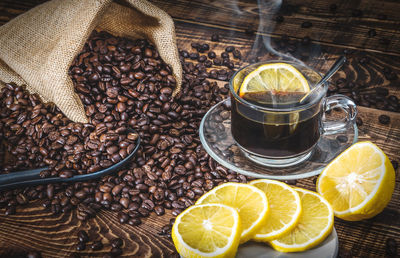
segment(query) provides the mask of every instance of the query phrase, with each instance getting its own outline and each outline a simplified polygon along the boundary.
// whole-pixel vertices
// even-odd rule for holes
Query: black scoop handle
[[[0,175],[0,191],[2,190],[11,189],[19,187],[33,186],[42,184],[57,183],[68,183],[88,180],[95,179],[99,177],[104,176],[117,171],[123,166],[132,158],[139,148],[141,140],[140,135],[136,141],[136,145],[134,150],[124,159],[117,163],[109,167],[93,173],[78,175],[68,178],[55,177],[43,178],[40,177],[40,172],[48,168],[47,167],[39,168]]]

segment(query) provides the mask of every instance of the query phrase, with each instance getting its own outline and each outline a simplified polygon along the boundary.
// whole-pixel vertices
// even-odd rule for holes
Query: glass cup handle
[[[353,100],[346,96],[341,94],[337,94],[326,98],[323,105],[323,114],[335,108],[340,108],[346,113],[346,117],[335,121],[326,121],[325,117],[322,118],[322,126],[324,134],[331,134],[341,130],[346,129],[349,125],[353,123],[357,115],[357,109],[356,105]]]

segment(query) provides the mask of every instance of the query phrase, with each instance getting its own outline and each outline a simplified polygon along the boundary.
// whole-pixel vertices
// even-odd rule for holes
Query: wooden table
[[[178,0],[172,1],[152,0],[153,3],[165,10],[174,18],[178,45],[182,49],[191,50],[190,43],[199,41],[208,43],[215,49],[222,51],[227,45],[232,45],[241,50],[244,57],[259,56],[261,60],[277,58],[270,54],[269,41],[273,49],[288,38],[295,49],[282,45],[279,50],[288,50],[308,64],[321,72],[325,72],[338,56],[345,53],[350,61],[331,81],[335,82],[338,78],[346,78],[348,82],[360,83],[369,89],[383,87],[389,90],[389,94],[400,98],[400,78],[386,78],[383,71],[389,68],[400,77],[400,2],[387,0],[337,1],[290,0],[285,1],[278,14],[284,18],[283,22],[275,22],[277,16],[269,5],[257,6],[257,1],[242,1],[210,0],[198,1]],[[109,239],[118,236],[125,239],[124,256],[135,257],[173,257],[177,255],[170,238],[158,235],[162,227],[173,217],[170,213],[160,217],[153,215],[146,219],[142,225],[135,227],[117,224],[116,213],[103,211],[95,218],[85,222],[77,220],[75,212],[55,216],[45,210],[37,203],[33,203],[17,210],[17,215],[6,216],[0,210],[0,256],[15,257],[33,249],[39,250],[46,257],[59,257],[66,256],[75,251],[77,240],[76,234],[78,230],[85,229]],[[385,243],[389,237],[400,242],[400,186],[397,168],[396,188],[391,201],[382,213],[371,219],[358,222],[348,222],[335,218],[335,225],[339,238],[341,256],[350,257],[385,257]],[[375,105],[370,108],[359,106],[359,116],[363,121],[363,125],[359,127],[360,140],[370,140],[382,148],[392,161],[400,162],[400,113],[379,110]],[[2,0],[0,4],[0,25],[39,4],[43,0]],[[315,190],[314,178],[297,181],[297,186]],[[110,249],[107,244],[103,250],[95,252],[85,251],[79,253],[83,256],[100,256]],[[392,121],[387,125],[379,124],[378,117],[383,114],[388,115]],[[311,46],[304,47],[300,42],[307,35],[311,40]],[[215,33],[220,35],[220,42],[211,42],[210,37]],[[311,28],[300,28],[304,20],[313,23]],[[377,36],[371,36],[371,29],[375,30]],[[361,17],[357,9],[362,11]],[[337,9],[332,7],[335,2]]]

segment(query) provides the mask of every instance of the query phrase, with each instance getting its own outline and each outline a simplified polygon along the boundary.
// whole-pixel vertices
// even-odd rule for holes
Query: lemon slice
[[[253,238],[253,240],[265,242],[275,239],[292,230],[296,226],[301,214],[302,209],[299,194],[290,186],[280,181],[263,179],[259,179],[250,182],[251,185],[255,186],[261,190],[266,194],[269,204],[270,211],[266,223],[258,230],[256,235]]]
[[[239,243],[241,231],[241,225],[239,215],[235,208],[220,204],[205,204],[192,206],[187,209],[177,216],[172,229],[172,239],[177,250],[181,257],[234,257],[236,253]]]
[[[283,92],[302,92],[307,93],[310,89],[309,84],[303,75],[293,66],[289,64],[285,63],[272,63],[266,64],[260,66],[256,69],[248,74],[244,79],[240,88],[239,95],[241,98],[247,93],[260,93],[269,91],[274,93]]]
[[[331,232],[333,228],[334,218],[333,210],[327,201],[317,193],[304,189],[296,188],[301,200],[302,210],[298,223],[293,230],[270,242],[271,246],[276,250],[283,252],[296,252],[308,250],[322,242]]]
[[[225,183],[216,187],[199,198],[196,204],[215,203],[224,204],[237,209],[242,223],[242,230],[240,242],[243,243],[252,238],[257,231],[266,221],[269,209],[268,206],[268,201],[266,195],[260,190],[254,186],[246,184],[236,183]]]
[[[356,221],[370,218],[381,212],[390,201],[395,185],[395,174],[393,166],[387,156],[377,146],[370,142],[360,142],[355,144],[346,150],[331,162],[323,171],[319,177],[317,183],[317,190],[332,206],[337,217],[345,220]]]

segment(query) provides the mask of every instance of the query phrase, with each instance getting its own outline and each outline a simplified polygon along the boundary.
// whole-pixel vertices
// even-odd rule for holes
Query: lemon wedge
[[[192,206],[187,209],[177,216],[172,229],[172,236],[173,242],[179,254],[183,257],[234,257],[238,248],[241,232],[241,224],[239,214],[234,208],[221,204],[205,204]]]
[[[317,182],[317,190],[332,206],[336,216],[344,220],[355,221],[371,218],[381,212],[389,202],[393,193],[395,185],[395,174],[394,169],[390,161],[383,151],[371,142],[360,142],[351,146],[331,162],[323,171],[320,175]]]
[[[239,92],[239,96],[242,97],[247,93],[260,93],[269,91],[274,93],[283,92],[301,92],[305,93],[311,90],[306,79],[301,72],[291,65],[286,63],[268,63],[260,66],[256,69],[248,74],[244,79],[241,85]]]
[[[270,242],[270,245],[276,250],[282,252],[298,252],[308,250],[322,242],[332,231],[334,222],[334,216],[333,209],[327,201],[317,193],[307,190],[299,188],[295,188],[301,199],[302,213],[296,226],[293,230]]]
[[[266,195],[269,203],[270,212],[266,222],[257,232],[257,233],[252,239],[256,241],[267,242],[276,238],[277,238],[290,231],[296,226],[302,212],[301,201],[298,193],[290,186],[280,181],[264,179],[261,179],[252,181],[249,183],[263,191]]]
[[[242,226],[242,230],[240,242],[243,243],[252,238],[253,236],[266,221],[269,210],[267,197],[264,192],[260,190],[256,187],[248,184],[236,183],[225,183],[216,187],[199,198],[196,204],[215,203],[225,204],[226,205],[235,208],[238,212],[241,219]]]

